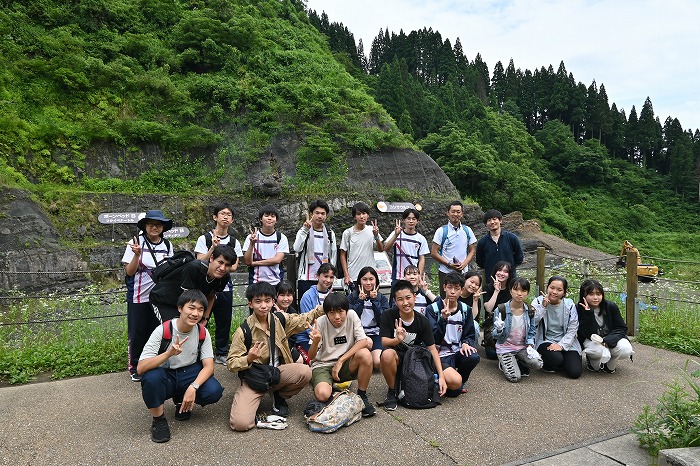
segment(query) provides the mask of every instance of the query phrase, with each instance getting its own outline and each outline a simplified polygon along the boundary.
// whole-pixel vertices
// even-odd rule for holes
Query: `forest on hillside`
[[[286,194],[325,195],[340,188],[347,176],[347,156],[361,157],[392,148],[422,149],[440,165],[466,200],[539,220],[545,229],[571,240],[614,253],[624,237],[646,247],[651,255],[699,254],[683,235],[698,232],[698,161],[700,157],[700,132],[684,129],[677,119],[658,120],[649,97],[639,111],[618,109],[607,96],[603,83],[580,84],[563,64],[522,71],[515,64],[488,66],[475,51],[470,61],[459,39],[453,44],[432,29],[395,33],[381,30],[367,52],[344,25],[306,9],[302,0],[81,0],[74,2],[39,0],[35,2],[6,2],[0,17],[0,184],[26,189],[55,204],[61,192],[196,193],[218,189],[223,195],[250,197],[246,170],[283,135],[295,140],[293,175],[282,174]],[[116,156],[97,169],[88,170],[87,158],[99,150]],[[396,190],[397,200],[412,200],[413,193]]]
[[[610,103],[603,83],[579,83],[562,61],[556,70],[551,64],[534,70],[520,70],[511,59],[506,67],[499,61],[490,70],[473,44],[474,60],[469,60],[458,37],[453,44],[432,28],[396,33],[381,29],[366,52],[361,40],[356,43],[352,32],[340,22],[331,21],[325,13],[308,12],[311,23],[327,36],[329,47],[349,72],[369,86],[371,94],[391,114],[400,129],[443,168],[463,195],[479,202],[484,208],[495,207],[504,211],[521,210],[526,218],[537,218],[551,231],[577,242],[614,252],[623,236],[634,239],[663,255],[689,253],[681,238],[651,238],[664,233],[698,231],[698,188],[700,180],[700,130],[684,129],[677,118],[667,117],[662,124],[648,96],[638,113],[634,106],[627,112]]]

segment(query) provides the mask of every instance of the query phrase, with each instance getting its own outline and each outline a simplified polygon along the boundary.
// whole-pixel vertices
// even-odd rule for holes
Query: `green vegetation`
[[[0,181],[11,186],[28,179],[37,184],[72,185],[77,182],[87,191],[144,192],[196,192],[210,185],[212,176],[220,179],[233,166],[242,171],[280,135],[294,134],[300,143],[297,176],[286,181],[291,184],[301,183],[329,169],[334,182],[345,180],[344,156],[347,152],[366,153],[386,146],[405,147],[409,142],[391,123],[377,127],[372,122],[390,122],[386,112],[366,93],[361,84],[344,70],[327,48],[324,37],[311,26],[299,2],[218,0],[192,2],[177,0],[133,0],[64,2],[45,0],[33,3],[11,2],[0,12],[0,30],[5,39],[0,44],[0,169]],[[96,150],[115,152],[113,163],[119,170],[119,180],[90,159]]]
[[[674,448],[700,447],[700,439],[700,386],[696,380],[700,375],[700,370],[690,371],[686,366],[686,373],[681,381],[675,381],[668,385],[668,389],[659,399],[658,405],[653,409],[646,405],[634,424],[634,430],[641,445],[646,448],[651,456],[657,456],[660,450]]]
[[[126,305],[123,299],[124,291],[100,293],[98,287],[92,286],[83,289],[79,295],[67,296],[56,295],[48,298],[37,299],[18,292],[11,293],[12,298],[0,314],[0,351],[0,380],[12,384],[32,382],[37,376],[45,374],[54,379],[86,375],[94,375],[125,370],[127,363]],[[245,307],[241,307],[245,302],[244,298],[234,295],[234,310],[232,329],[237,328],[248,313]],[[215,319],[208,328],[213,336],[215,330]]]

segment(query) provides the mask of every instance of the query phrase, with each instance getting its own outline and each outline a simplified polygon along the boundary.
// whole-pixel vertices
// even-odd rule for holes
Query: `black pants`
[[[229,344],[231,330],[232,314],[232,290],[216,293],[216,298],[212,308],[212,314],[216,322],[215,341],[215,350],[216,356],[228,356]]]
[[[544,342],[537,349],[543,360],[543,370],[563,370],[566,376],[573,379],[579,378],[582,373],[582,362],[581,355],[576,351],[551,351],[547,349],[551,343]]]
[[[152,332],[160,323],[157,318],[151,305],[149,302],[141,303],[127,302],[127,309],[128,354],[129,363],[128,368],[130,373],[135,373],[141,353]]]

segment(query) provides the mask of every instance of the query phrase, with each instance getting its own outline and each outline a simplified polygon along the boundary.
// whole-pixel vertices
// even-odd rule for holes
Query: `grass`
[[[678,281],[677,275],[667,275],[647,284],[639,283],[638,298],[639,316],[637,341],[644,344],[700,357],[700,292],[696,283]],[[625,315],[626,278],[623,271],[614,271],[592,263],[588,268],[588,277],[599,281],[604,287],[607,299],[618,304],[624,319]],[[565,260],[560,266],[546,270],[545,279],[555,274],[564,276],[569,282],[568,297],[578,302],[578,286],[583,279],[581,263],[577,261]],[[529,279],[534,285],[535,277],[535,270],[530,269],[519,271],[519,275]],[[529,299],[533,298],[537,292],[533,286]],[[677,269],[682,277],[683,270]]]
[[[99,291],[95,285],[83,289],[80,294],[68,297],[52,295],[36,299],[16,291],[11,293],[0,313],[0,380],[10,384],[22,384],[34,381],[44,373],[53,379],[110,373],[126,370],[127,364],[127,340],[126,307],[123,291],[99,296],[89,296],[88,293]],[[246,307],[233,307],[232,331],[236,329],[248,314]],[[244,298],[234,290],[234,305],[243,304]],[[207,327],[213,336],[215,330],[215,320]]]

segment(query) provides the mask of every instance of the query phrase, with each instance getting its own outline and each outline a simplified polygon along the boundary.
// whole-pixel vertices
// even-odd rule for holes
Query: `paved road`
[[[557,374],[537,372],[517,385],[506,382],[494,362],[483,359],[468,384],[469,392],[456,399],[448,399],[436,409],[417,411],[400,408],[391,414],[380,410],[377,415],[330,435],[310,433],[303,422],[302,409],[312,396],[310,388],[289,401],[292,412],[288,429],[281,431],[257,430],[238,434],[228,428],[228,414],[238,378],[218,365],[215,374],[226,388],[221,402],[195,411],[190,422],[173,421],[173,405],[168,403],[166,412],[171,424],[172,440],[164,445],[150,442],[150,417],[140,397],[139,385],[131,382],[125,372],[0,389],[0,465],[144,464],[253,465],[353,464],[410,465],[492,465],[509,463],[549,465],[582,464],[650,464],[650,459],[639,449],[631,435],[618,435],[629,429],[644,404],[654,404],[668,382],[680,376],[688,356],[636,344],[635,360],[622,362],[616,375],[585,372],[581,379],[574,381]],[[369,391],[370,398],[379,402],[387,392],[381,374],[374,374]],[[601,461],[605,454],[589,463],[606,443],[615,447],[618,463]],[[261,409],[269,409],[269,400],[265,400]]]

